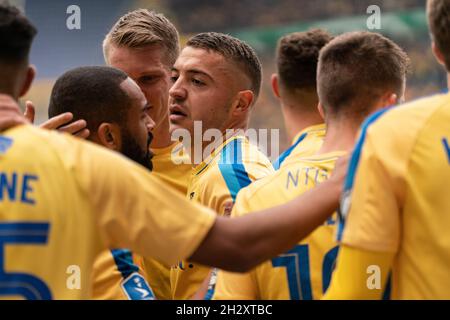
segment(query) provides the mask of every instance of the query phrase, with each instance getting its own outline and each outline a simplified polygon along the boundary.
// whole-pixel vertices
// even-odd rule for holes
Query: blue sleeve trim
[[[354,184],[354,180],[359,163],[363,146],[365,142],[366,137],[368,128],[382,116],[386,112],[391,108],[385,108],[375,113],[368,118],[366,120],[363,124],[361,130],[361,134],[358,140],[350,162],[347,176],[344,185],[344,189],[343,198],[346,203],[345,198],[349,197]],[[341,241],[343,233],[345,226],[345,216],[341,213],[349,208],[342,209],[342,202],[341,207],[338,211],[337,238],[338,241]]]
[[[282,164],[286,159],[299,144],[306,138],[307,134],[306,132],[299,137],[295,143],[279,156],[279,158],[272,163],[273,166],[275,170],[279,170]]]
[[[222,151],[221,158],[219,164],[219,168],[222,175],[226,183],[230,193],[234,202],[239,191],[247,186],[252,182],[248,174],[242,161],[242,144],[241,140],[235,139],[226,145]]]

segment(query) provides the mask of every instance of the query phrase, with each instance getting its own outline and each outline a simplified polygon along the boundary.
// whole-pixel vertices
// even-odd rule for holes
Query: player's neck
[[[305,113],[294,112],[291,108],[287,107],[283,107],[283,114],[286,131],[289,141],[291,141],[302,131],[311,126],[321,124],[324,122],[319,113],[317,112],[303,112]]]
[[[191,142],[191,147],[190,152],[191,160],[193,167],[194,167],[200,164],[204,161],[226,142],[228,140],[235,136],[241,136],[245,134],[248,127],[248,121],[242,121],[228,124],[225,129],[220,130],[221,132],[221,137],[215,137],[209,138],[206,142],[202,136],[201,145],[201,153],[198,152],[200,151],[195,144],[197,140],[193,139]]]
[[[164,119],[158,127],[154,129],[153,134],[153,140],[151,144],[151,148],[158,149],[165,148],[171,145],[173,142],[171,139],[170,129],[169,131],[170,126],[168,116],[164,118]]]
[[[353,148],[355,143],[356,137],[359,127],[359,125],[351,123],[345,121],[343,122],[327,123],[327,129],[323,144],[321,148],[318,152],[318,154],[323,154],[338,151],[346,151],[350,152]]]

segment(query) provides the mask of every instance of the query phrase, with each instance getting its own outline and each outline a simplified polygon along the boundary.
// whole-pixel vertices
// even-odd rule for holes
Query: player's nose
[[[187,94],[187,92],[183,85],[181,78],[181,77],[177,79],[177,80],[172,86],[169,91],[169,94],[172,99],[178,100],[182,100],[186,98]]]
[[[151,116],[147,114],[146,119],[146,125],[148,132],[152,132],[154,129],[156,124],[154,120],[150,117]]]

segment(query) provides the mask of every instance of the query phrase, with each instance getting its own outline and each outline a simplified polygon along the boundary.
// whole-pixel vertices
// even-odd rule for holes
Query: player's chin
[[[171,115],[169,121],[170,119],[170,131],[173,132],[176,130],[188,130],[190,123],[190,122],[186,116],[182,116],[176,115],[177,116]]]

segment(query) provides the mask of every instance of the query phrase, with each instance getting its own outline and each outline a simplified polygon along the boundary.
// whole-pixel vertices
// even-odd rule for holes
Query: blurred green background
[[[356,30],[367,30],[367,20],[370,15],[366,11],[370,5],[378,5],[381,10],[381,30],[375,30],[389,36],[403,47],[412,59],[413,69],[408,81],[407,100],[442,91],[446,86],[445,72],[435,61],[431,51],[423,0],[290,0],[140,0],[136,1],[114,0],[16,0],[9,2],[18,3],[37,26],[39,30],[32,52],[32,63],[36,65],[38,70],[38,78],[26,99],[32,100],[38,108],[37,123],[46,120],[48,98],[55,79],[65,71],[76,66],[103,64],[101,42],[110,28],[119,17],[130,10],[143,7],[164,13],[179,29],[183,43],[193,34],[206,31],[215,31],[228,33],[246,41],[256,49],[263,63],[264,71],[263,90],[253,114],[251,126],[255,128],[281,128],[281,150],[287,146],[282,119],[277,101],[273,98],[270,87],[270,75],[275,71],[274,54],[277,39],[287,33],[306,30],[313,27],[322,27],[335,34]],[[67,6],[77,4],[81,10],[81,30],[70,30],[66,29]]]

